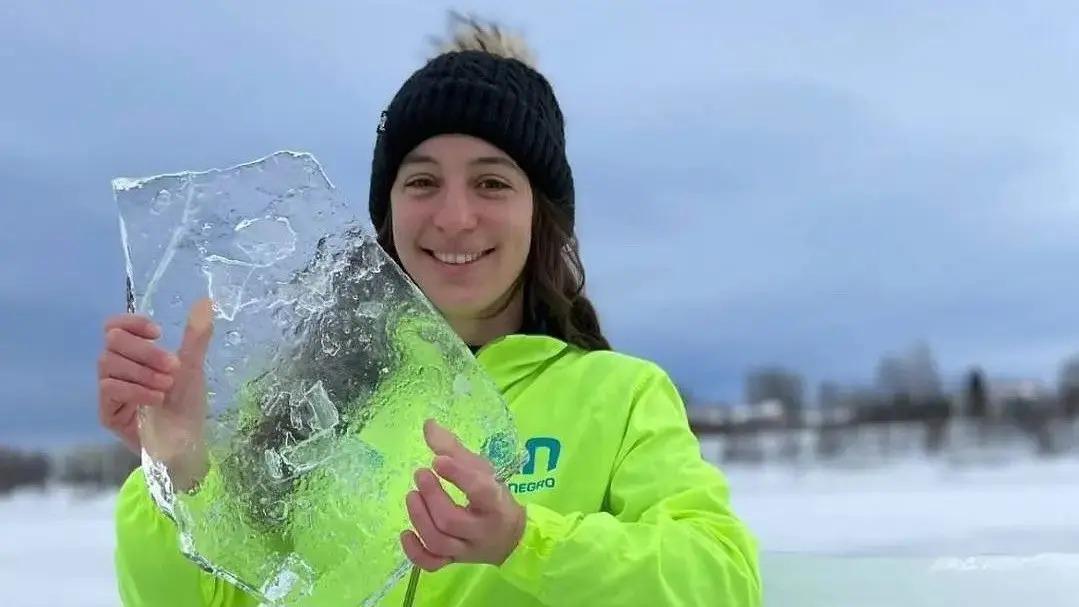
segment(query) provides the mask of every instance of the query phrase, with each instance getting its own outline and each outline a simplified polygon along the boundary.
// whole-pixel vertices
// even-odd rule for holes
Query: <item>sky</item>
[[[9,0],[0,9],[0,198],[5,228],[0,241],[0,409],[0,445],[105,440],[96,424],[96,366],[105,318],[124,309],[123,258],[110,179],[229,166],[284,149],[311,151],[347,199],[363,206],[378,113],[429,52],[428,37],[444,32],[446,8],[478,12],[526,35],[567,116],[568,153],[576,179],[579,234],[592,297],[616,349],[657,361],[686,389],[705,400],[738,401],[747,369],[780,364],[803,372],[809,382],[869,383],[879,357],[925,340],[948,378],[976,364],[997,376],[1054,379],[1062,359],[1079,351],[1079,287],[1074,279],[1079,250],[1079,80],[1074,79],[1074,59],[1079,53],[1079,11],[1071,2],[1009,3],[898,3],[589,2],[484,2],[462,3],[331,2],[189,3],[165,7],[132,1],[97,3]]]

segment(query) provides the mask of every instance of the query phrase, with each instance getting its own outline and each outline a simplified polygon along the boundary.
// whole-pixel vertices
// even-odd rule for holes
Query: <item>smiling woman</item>
[[[533,193],[527,176],[503,151],[480,139],[465,135],[439,135],[424,142],[404,158],[391,192],[392,242],[383,243],[396,253],[399,261],[468,344],[483,344],[494,336],[510,333],[522,325],[522,292],[518,279],[527,261],[532,241]]]
[[[413,474],[414,489],[403,495],[411,526],[400,534],[400,548],[416,567],[431,572],[419,581],[416,604],[427,606],[614,606],[637,605],[756,607],[762,596],[756,541],[731,508],[727,478],[704,459],[674,382],[653,363],[611,351],[585,289],[574,229],[574,186],[565,146],[562,114],[549,83],[535,68],[523,43],[494,26],[458,18],[451,43],[405,81],[382,118],[373,158],[369,207],[380,245],[395,258],[473,351],[506,400],[531,457],[505,484],[485,456],[469,451],[450,430],[428,421],[422,429],[433,460]],[[177,604],[234,607],[253,605],[255,600],[225,580],[208,575],[182,557],[169,520],[156,510],[137,471],[122,488],[117,507],[117,568],[123,600],[128,606]],[[203,365],[198,348],[210,338],[206,309],[189,327],[192,345],[175,358],[153,344],[161,332],[144,320],[125,316],[110,321],[110,339],[101,369],[100,409],[103,422],[138,448],[132,412],[147,401],[177,403],[176,392],[191,392]],[[381,605],[397,605],[418,587],[395,588]],[[190,467],[196,485],[203,470],[194,462]],[[465,500],[452,500],[447,485]]]

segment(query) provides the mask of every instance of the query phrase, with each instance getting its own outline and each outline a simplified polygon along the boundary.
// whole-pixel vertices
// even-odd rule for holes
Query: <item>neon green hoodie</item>
[[[756,541],[731,510],[726,479],[717,468],[702,459],[698,441],[689,429],[683,403],[668,376],[654,364],[614,352],[587,352],[550,337],[514,335],[500,339],[479,350],[478,359],[505,395],[530,458],[508,486],[527,511],[526,529],[519,545],[502,566],[455,564],[420,578],[416,607],[555,606],[697,606],[752,607],[762,604]],[[253,607],[258,602],[227,582],[203,572],[180,553],[173,523],[159,512],[148,492],[140,469],[135,471],[121,489],[118,500],[116,568],[121,597],[125,606]],[[404,589],[401,583],[379,605],[401,605]]]

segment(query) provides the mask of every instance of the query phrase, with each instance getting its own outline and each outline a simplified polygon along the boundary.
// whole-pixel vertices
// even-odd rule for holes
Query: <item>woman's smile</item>
[[[442,264],[453,266],[465,266],[473,264],[494,251],[494,248],[474,250],[470,251],[452,250],[434,250],[425,248],[424,251],[431,257]]]

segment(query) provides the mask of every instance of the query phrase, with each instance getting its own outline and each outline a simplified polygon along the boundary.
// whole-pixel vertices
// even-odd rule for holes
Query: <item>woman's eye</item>
[[[415,177],[410,179],[405,182],[405,187],[408,188],[429,189],[437,186],[433,178],[420,176],[422,177]]]
[[[498,191],[512,188],[509,184],[502,180],[494,178],[485,178],[479,181],[479,188],[483,190]]]

